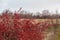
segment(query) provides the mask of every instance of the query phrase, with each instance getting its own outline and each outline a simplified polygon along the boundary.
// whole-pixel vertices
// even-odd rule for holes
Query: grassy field
[[[45,31],[49,31],[49,32],[45,32],[45,39],[43,40],[50,40],[48,39],[52,40],[55,39],[56,40],[60,40],[60,19],[34,19],[36,23],[39,22],[47,22],[48,21],[50,23],[54,22],[53,23],[53,24],[58,23],[59,25],[58,24],[56,30],[55,28],[56,33],[54,35],[54,28],[53,27],[49,30],[49,29]],[[52,30],[52,31],[51,32],[51,30]],[[51,33],[52,33],[52,34],[51,35]],[[49,35],[50,35],[50,36],[49,37]],[[50,38],[51,37],[53,38]]]
[[[54,25],[56,23],[60,24],[60,19],[33,19],[36,23],[39,22],[47,22],[52,23],[52,21]]]

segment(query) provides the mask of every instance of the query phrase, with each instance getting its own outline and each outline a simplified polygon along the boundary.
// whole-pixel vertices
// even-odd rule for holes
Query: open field
[[[57,25],[57,28],[55,30],[56,32],[54,34],[54,29],[52,26],[52,31],[49,32],[45,31],[44,36],[45,34],[45,38],[42,40],[60,40],[60,35],[59,37],[60,33],[59,29],[60,30],[60,19],[33,19],[37,22],[35,23],[40,22],[47,22],[52,24],[53,21],[53,24],[58,23],[59,25]],[[49,29],[48,28],[48,30],[49,30]]]
[[[54,25],[56,23],[60,24],[60,19],[33,19],[32,20],[36,22],[34,23],[43,22],[47,22],[52,23],[52,21]]]

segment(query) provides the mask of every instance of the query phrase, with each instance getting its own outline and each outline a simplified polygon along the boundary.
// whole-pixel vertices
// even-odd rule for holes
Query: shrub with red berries
[[[31,19],[20,19],[20,16],[16,13],[15,12],[11,18],[10,18],[9,14],[5,13],[6,14],[2,14],[0,18],[0,40],[42,40],[43,38],[42,34],[44,30],[48,27],[48,23],[46,22],[42,23],[44,24],[40,23],[40,22],[35,24],[34,22],[33,24]]]

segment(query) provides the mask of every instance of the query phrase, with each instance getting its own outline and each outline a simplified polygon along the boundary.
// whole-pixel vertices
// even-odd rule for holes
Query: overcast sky
[[[0,12],[5,9],[9,9],[10,7],[10,10],[16,10],[20,8],[21,7],[23,7],[24,10],[34,12],[39,11],[43,11],[41,10],[47,9],[54,12],[57,8],[60,12],[60,0],[0,0]]]

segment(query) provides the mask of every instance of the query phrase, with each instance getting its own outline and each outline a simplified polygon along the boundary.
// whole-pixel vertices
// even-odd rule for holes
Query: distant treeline
[[[20,13],[15,12],[19,15],[20,15],[20,18],[27,18],[32,19],[30,18],[39,19],[52,18],[60,18],[60,13],[59,15],[57,11],[55,14],[51,13],[47,10],[43,10],[41,14],[40,12],[33,13],[22,10],[23,11],[18,12]],[[8,15],[13,16],[13,13],[15,13],[10,11],[10,10],[6,10],[1,13],[8,13]]]

